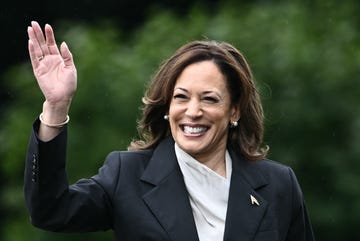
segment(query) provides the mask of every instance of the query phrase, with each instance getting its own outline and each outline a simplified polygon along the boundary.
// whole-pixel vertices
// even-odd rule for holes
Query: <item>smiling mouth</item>
[[[183,131],[187,134],[200,134],[205,133],[208,129],[207,127],[199,126],[194,127],[192,126],[182,125],[181,127]]]

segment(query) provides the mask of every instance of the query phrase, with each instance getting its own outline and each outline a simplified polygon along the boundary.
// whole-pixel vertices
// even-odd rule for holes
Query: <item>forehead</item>
[[[220,91],[227,91],[227,85],[225,76],[221,72],[219,68],[213,61],[208,60],[194,63],[187,66],[182,72],[178,78],[175,84],[175,89],[179,87],[184,88],[189,90],[194,89],[201,89],[205,90],[207,89],[211,90],[214,89]]]

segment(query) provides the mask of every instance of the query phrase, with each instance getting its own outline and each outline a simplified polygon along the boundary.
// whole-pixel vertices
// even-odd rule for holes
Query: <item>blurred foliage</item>
[[[101,165],[107,153],[113,150],[125,149],[131,140],[137,137],[136,122],[140,115],[141,97],[149,79],[162,61],[173,53],[178,47],[191,40],[208,38],[232,43],[244,53],[251,66],[263,99],[266,118],[266,128],[265,143],[271,146],[269,158],[289,165],[295,170],[304,192],[317,240],[360,240],[356,225],[360,219],[360,162],[360,112],[357,106],[360,100],[360,59],[358,2],[354,1],[339,2],[335,1],[293,2],[282,1],[276,2],[239,3],[235,1],[224,1],[215,12],[208,11],[206,6],[195,3],[193,8],[181,17],[165,9],[153,8],[146,22],[140,27],[131,32],[123,32],[106,20],[90,26],[73,22],[60,22],[53,24],[59,43],[65,39],[74,55],[79,77],[78,89],[70,111],[71,121],[69,127],[68,169],[70,182],[93,175]],[[8,107],[1,122],[0,139],[0,166],[2,186],[0,198],[3,214],[1,241],[58,240],[111,240],[112,232],[90,234],[55,234],[39,230],[31,226],[24,205],[22,185],[25,154],[32,122],[41,111],[43,99],[32,73],[30,62],[10,68],[6,75],[8,90],[14,100]]]

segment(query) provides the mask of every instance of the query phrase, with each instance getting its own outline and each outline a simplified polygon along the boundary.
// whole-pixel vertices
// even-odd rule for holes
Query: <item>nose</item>
[[[193,119],[196,118],[200,117],[203,114],[201,105],[200,101],[195,99],[191,99],[188,103],[187,108],[185,113],[188,117]]]

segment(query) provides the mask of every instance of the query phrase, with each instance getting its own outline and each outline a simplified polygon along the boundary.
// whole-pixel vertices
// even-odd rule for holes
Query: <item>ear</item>
[[[230,111],[231,113],[230,119],[231,123],[233,121],[237,121],[241,118],[241,114],[240,107],[239,105],[236,105],[232,106]]]

